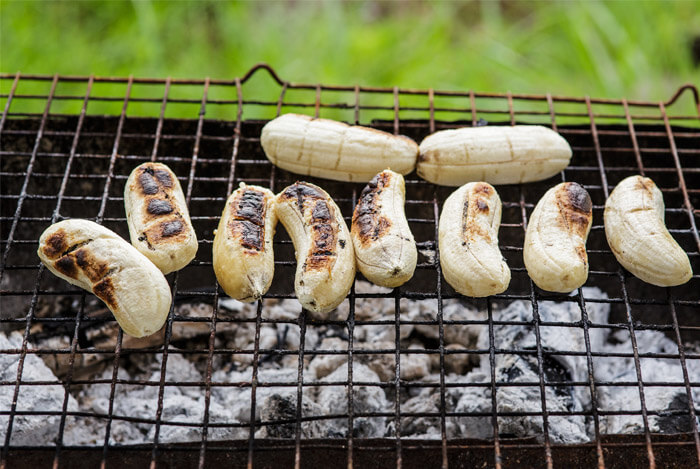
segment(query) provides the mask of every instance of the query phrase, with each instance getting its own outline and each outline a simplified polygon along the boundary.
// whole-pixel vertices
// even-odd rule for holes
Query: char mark
[[[264,238],[263,228],[250,221],[244,220],[233,220],[230,225],[232,232],[236,235],[240,236],[240,243],[244,248],[259,251],[263,250]]]
[[[60,272],[65,275],[71,278],[77,278],[78,274],[78,269],[73,255],[67,255],[60,258],[54,263],[54,267]]]
[[[49,258],[53,259],[58,257],[64,253],[67,249],[68,245],[66,232],[62,229],[58,229],[52,234],[48,238],[45,245],[42,249],[43,253]]]
[[[93,284],[93,293],[97,296],[109,306],[113,309],[117,308],[117,303],[116,299],[115,288],[111,278],[107,277],[97,283]]]
[[[172,221],[164,222],[160,225],[162,229],[161,234],[162,237],[169,237],[174,236],[182,232],[184,228],[183,223],[179,220],[174,220]]]
[[[253,189],[246,189],[237,199],[233,201],[233,212],[236,219],[242,220],[246,220],[262,227],[265,214],[265,205],[264,194]]]
[[[97,282],[106,277],[109,272],[109,266],[106,262],[102,261],[92,254],[91,249],[84,247],[75,251],[71,255],[75,257],[75,261],[80,268],[92,282]]]
[[[335,248],[336,238],[336,230],[331,224],[325,223],[321,223],[311,226],[313,247],[312,248],[311,256],[318,255],[332,255]]]
[[[169,201],[165,200],[155,199],[151,199],[148,203],[147,210],[149,214],[156,215],[162,215],[171,213],[173,211],[173,207]]]
[[[592,213],[592,201],[587,191],[580,185],[576,183],[568,183],[565,187],[569,203],[567,205],[578,211],[586,213]]]
[[[331,217],[330,208],[327,203],[323,200],[318,200],[315,204],[312,211],[312,224],[316,223],[329,222],[331,221]]]
[[[317,187],[305,182],[296,182],[295,184],[291,185],[284,190],[281,198],[289,200],[296,199],[299,209],[303,210],[303,203],[305,198],[312,199],[325,199],[325,194]]]
[[[159,189],[156,181],[153,176],[153,171],[148,168],[144,168],[143,172],[140,174],[138,179],[142,190],[144,194],[153,195],[157,193]]]
[[[168,171],[161,169],[157,169],[153,172],[155,177],[162,187],[169,188],[173,187],[173,182],[171,176]]]

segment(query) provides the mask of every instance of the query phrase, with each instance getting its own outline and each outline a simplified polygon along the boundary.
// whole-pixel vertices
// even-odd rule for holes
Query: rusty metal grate
[[[235,80],[193,80],[17,75],[0,74],[1,203],[0,331],[21,330],[21,347],[0,351],[17,359],[17,374],[0,380],[0,386],[12,389],[12,404],[0,410],[0,418],[6,418],[0,468],[52,461],[53,467],[131,464],[196,464],[208,467],[227,462],[250,467],[313,467],[325,465],[415,467],[441,463],[442,467],[538,465],[685,467],[700,465],[700,440],[696,418],[700,411],[692,393],[700,384],[689,378],[687,362],[700,359],[700,353],[687,345],[700,342],[700,173],[700,104],[696,87],[686,84],[667,103],[553,96],[295,84],[281,80],[269,66],[259,65]],[[273,167],[263,155],[258,138],[265,121],[285,112],[300,112],[358,123],[420,139],[438,129],[479,123],[537,123],[553,127],[569,141],[575,153],[570,166],[558,176],[542,183],[499,187],[504,212],[499,243],[514,276],[507,292],[473,303],[488,315],[485,321],[454,321],[443,319],[443,302],[460,297],[441,280],[439,260],[421,256],[414,280],[390,293],[350,293],[348,321],[314,321],[301,312],[296,320],[265,319],[262,312],[275,300],[294,298],[292,281],[295,264],[292,245],[281,226],[276,237],[276,272],[272,290],[257,305],[256,318],[227,318],[220,313],[221,296],[210,264],[213,232],[228,194],[241,182],[264,185],[277,192],[298,177]],[[75,216],[94,220],[127,237],[122,191],[130,169],[147,160],[163,161],[181,178],[201,247],[193,264],[169,277],[176,304],[195,300],[212,305],[211,317],[184,317],[171,310],[161,345],[127,345],[120,330],[113,347],[97,347],[84,336],[87,328],[115,321],[88,314],[91,296],[49,276],[35,255],[39,233],[52,222]],[[608,248],[602,224],[602,209],[608,193],[622,178],[639,173],[652,177],[665,195],[667,226],[690,257],[695,275],[687,285],[669,289],[648,286],[621,270]],[[607,299],[589,298],[580,288],[575,296],[552,295],[535,288],[523,267],[521,251],[528,216],[545,190],[564,179],[581,183],[592,196],[594,220],[588,243],[591,270],[588,282],[609,294]],[[515,384],[495,380],[494,362],[498,354],[522,354],[536,357],[539,380],[521,384],[540,388],[541,411],[505,413],[497,409],[497,389]],[[593,406],[584,412],[547,410],[546,389],[559,383],[544,376],[545,360],[556,355],[585,357],[588,380],[565,382],[567,386],[589,389]],[[430,185],[413,174],[407,177],[407,215],[420,249],[435,250],[440,206],[452,189]],[[596,358],[612,355],[592,349],[588,332],[597,329],[627,332],[633,351],[616,356],[633,359],[637,380],[621,382],[596,380],[593,373]],[[352,430],[356,418],[382,416],[394,422],[393,436],[379,439],[347,438],[310,441],[302,437],[301,424],[318,419],[340,419]],[[660,412],[646,407],[645,390],[665,386],[684,387],[688,404],[675,411],[692,421],[691,431],[674,435],[652,434],[647,420]],[[494,310],[516,299],[531,303],[536,349],[501,349],[494,346],[494,328],[514,323],[495,319]],[[162,415],[165,389],[177,385],[200,389],[204,395],[204,418],[197,424],[170,421]],[[252,403],[250,422],[222,423],[208,421],[213,388],[249,389]],[[272,386],[296,389],[297,404],[294,417],[281,422],[256,420],[254,408],[258,388]],[[115,387],[136,384],[159,388],[156,418],[114,415]],[[308,388],[333,385],[347,387],[348,412],[314,417],[302,416],[302,395]],[[12,445],[13,422],[22,416],[60,416],[59,432],[42,446]],[[457,354],[490,357],[491,381],[479,384],[445,381],[445,360]],[[592,442],[572,445],[556,445],[550,440],[549,421],[571,415],[582,415],[592,421]],[[465,415],[447,407],[445,390],[461,386],[483,386],[491,394],[491,412]],[[347,358],[348,379],[338,382],[307,381],[304,375],[304,357],[339,354]],[[368,353],[393,356],[396,378],[376,383],[353,380],[353,360]],[[63,444],[66,421],[93,417],[106,423],[102,444],[85,448]],[[63,357],[68,372],[56,381],[26,381],[22,367],[29,355]],[[444,329],[461,325],[488,327],[489,348],[446,350]],[[472,416],[490,418],[494,436],[488,440],[459,440],[447,438],[447,421]],[[216,359],[234,354],[251,355],[253,379],[243,382],[217,382],[213,377]],[[93,383],[111,387],[107,412],[70,411],[69,394]],[[540,343],[542,327],[578,328],[585,338],[585,352],[548,350]],[[152,424],[156,431],[150,445],[120,445],[110,441],[110,429],[117,420]],[[599,389],[612,386],[637,388],[641,403],[640,410],[603,410],[595,402]],[[411,381],[400,377],[401,362],[412,354],[439,356],[439,380]],[[62,409],[54,411],[18,410],[23,399],[38,386],[59,385],[65,389]],[[392,324],[396,331],[394,348],[366,350],[353,342],[355,327]],[[347,350],[305,349],[306,330],[323,325],[338,327],[348,335]],[[156,354],[162,357],[159,379],[127,380],[118,377],[125,358]],[[258,365],[268,358],[298,356],[297,376],[294,381],[259,382]],[[394,409],[358,415],[353,409],[354,387],[379,387],[390,396]],[[542,417],[542,438],[515,438],[499,433],[499,418],[510,415]],[[207,366],[202,381],[183,381],[166,374],[169,354],[200,356]],[[440,389],[439,412],[430,414],[402,410],[400,395],[413,387]],[[641,361],[654,358],[674,360],[683,368],[683,382],[650,382],[643,380]],[[253,349],[226,348],[217,343],[217,327],[226,323],[255,325]],[[299,347],[260,348],[260,330],[264,324],[285,324],[299,330]],[[628,414],[642,417],[644,433],[619,437],[600,434],[601,417]],[[402,349],[400,327],[411,324],[436,327],[439,337],[434,347]],[[401,435],[401,421],[429,416],[439,420],[440,440],[414,440]],[[546,322],[539,316],[538,305],[547,300],[574,303],[582,318],[575,322]],[[355,319],[355,305],[374,297],[394,300],[394,317],[370,321]],[[362,185],[318,180],[349,218]],[[641,331],[660,331],[676,343],[678,353],[651,353],[638,349],[635,337]],[[98,354],[112,364],[110,379],[80,379],[77,362],[84,354]],[[438,304],[436,321],[406,321],[400,317],[402,300],[428,300]],[[206,344],[172,348],[172,329],[178,324],[209,327]],[[164,426],[199,427],[202,435],[199,443],[177,444],[158,441]],[[281,424],[293,425],[293,439],[256,440],[256,429]],[[31,346],[37,330],[69,337],[68,346],[56,348]],[[216,428],[246,428],[249,436],[246,440],[211,441],[207,435]],[[611,305],[610,324],[589,321],[587,306],[601,302]],[[77,311],[41,311],[61,297],[77,301]],[[692,110],[689,115],[672,114],[684,101]],[[257,83],[263,70],[273,79],[265,87]]]

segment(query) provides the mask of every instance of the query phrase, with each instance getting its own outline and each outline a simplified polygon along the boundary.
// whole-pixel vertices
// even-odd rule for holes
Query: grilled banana
[[[564,138],[549,128],[533,125],[520,125],[518,126],[493,126],[461,128],[439,131],[425,138],[420,145],[420,154],[417,165],[417,174],[431,183],[449,186],[457,186],[474,181],[484,181],[494,184],[510,184],[537,181],[549,178],[561,171],[568,165],[572,155],[571,148]]]
[[[163,326],[171,306],[171,294],[169,286],[162,272],[149,260],[132,246],[112,231],[91,221],[79,219],[68,219],[52,225],[45,230],[39,240],[38,256],[51,272],[72,284],[92,292],[103,301],[113,313],[119,324],[128,335],[139,338],[153,334]]]
[[[458,292],[469,297],[483,297],[500,293],[507,289],[511,278],[510,270],[502,256],[498,246],[498,232],[501,220],[501,203],[499,195],[490,184],[483,182],[477,182],[464,185],[451,194],[444,203],[439,222],[439,244],[441,269],[446,281]]]
[[[588,259],[585,245],[592,223],[592,202],[588,193],[581,185],[571,182],[566,182],[549,189],[537,204],[529,219],[526,233],[523,253],[525,266],[530,277],[537,286],[544,290],[563,293],[572,291],[580,287],[586,282],[588,275]]]
[[[250,302],[260,298],[270,287],[274,274],[274,263],[273,240],[277,218],[274,205],[275,196],[270,190],[260,187],[241,184],[240,188],[233,192],[228,199],[214,237],[213,248],[213,266],[218,281],[226,293],[233,298],[245,302]]]
[[[276,198],[276,210],[279,218],[292,239],[296,251],[297,265],[295,279],[295,289],[297,297],[304,308],[320,319],[340,304],[350,291],[355,275],[355,255],[347,226],[338,207],[328,194],[318,186],[304,182],[298,182],[284,189]]]
[[[183,191],[175,174],[165,164],[149,162],[135,168],[127,180],[124,193],[124,201],[131,242],[134,247],[148,258],[165,274],[181,269],[190,263],[194,258],[198,249],[198,241],[190,219]]]
[[[375,176],[363,190],[353,215],[351,232],[358,268],[366,278],[377,285],[393,288],[401,285],[412,277],[417,263],[417,248],[404,213],[405,193],[405,185],[403,176],[390,170],[385,170]]]
[[[285,170],[299,174],[341,181],[358,182],[366,182],[383,169],[389,167],[402,174],[408,174],[415,168],[418,151],[418,146],[412,139],[402,136],[396,136],[382,131],[360,126],[350,126],[341,122],[295,114],[285,114],[267,123],[262,130],[261,143],[267,158],[274,164]]]
[[[620,182],[611,193],[605,205],[604,220],[606,236],[612,251],[619,263],[634,275],[647,283],[659,286],[675,286],[683,284],[690,280],[692,271],[688,256],[672,237],[665,226],[664,215],[665,208],[662,193],[650,178],[639,176],[631,176]]]

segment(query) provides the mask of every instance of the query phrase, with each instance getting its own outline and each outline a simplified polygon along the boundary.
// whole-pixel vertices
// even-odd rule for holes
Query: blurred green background
[[[693,44],[700,35],[700,1],[538,2],[475,1],[459,2],[300,2],[79,1],[48,2],[1,0],[0,57],[2,72],[86,74],[147,77],[230,78],[243,75],[256,62],[269,62],[282,78],[293,82],[442,89],[555,94],[652,100],[667,100],[683,82],[700,82],[700,70],[693,56]],[[11,82],[3,80],[4,94]]]

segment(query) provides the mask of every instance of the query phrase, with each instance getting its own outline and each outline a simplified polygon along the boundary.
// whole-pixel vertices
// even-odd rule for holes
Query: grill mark
[[[174,209],[171,203],[167,200],[155,199],[151,199],[148,203],[147,210],[149,214],[156,215],[162,215],[171,213]]]
[[[237,197],[232,201],[232,205],[234,216],[240,220],[245,220],[260,226],[264,225],[264,220],[266,207],[264,194],[253,189],[246,189]]]
[[[321,200],[316,202],[312,211],[312,223],[325,222],[329,222],[331,219],[330,209],[328,205],[325,201]]]
[[[161,233],[162,237],[171,237],[176,235],[182,232],[184,228],[182,221],[178,219],[170,221],[167,221],[160,224],[161,228]]]
[[[54,267],[60,272],[65,275],[72,278],[77,278],[78,274],[78,268],[75,262],[74,256],[69,255],[60,258],[54,263]]]
[[[155,177],[158,181],[161,186],[167,188],[173,188],[173,182],[171,176],[167,170],[161,169],[156,169],[154,172]]]
[[[239,239],[240,245],[249,250],[257,252],[264,251],[265,235],[264,224],[267,208],[265,194],[255,189],[245,189],[232,200],[230,207],[232,218],[229,222],[228,227],[230,235],[235,239]]]
[[[57,257],[63,253],[68,248],[67,237],[66,231],[62,229],[58,229],[47,239],[45,244],[42,248],[43,253],[49,258],[53,259]]]
[[[91,249],[84,247],[75,251],[72,254],[75,258],[77,265],[92,282],[97,282],[103,279],[109,272],[109,265],[105,262],[100,260],[92,254]]]
[[[302,182],[296,182],[296,183],[288,187],[282,192],[281,197],[284,200],[292,200],[296,198],[299,209],[302,210],[303,204],[305,198],[312,199],[325,199],[325,194],[312,185]]]
[[[156,181],[153,176],[153,172],[150,168],[146,167],[143,171],[138,178],[139,183],[144,194],[149,195],[153,195],[157,193],[159,189],[158,185]]]
[[[247,220],[232,220],[229,225],[232,235],[237,238],[240,238],[240,243],[244,248],[257,251],[262,251],[264,243],[264,231],[262,227]]]
[[[372,178],[362,192],[354,213],[352,223],[352,230],[358,237],[363,246],[367,245],[383,236],[392,225],[391,221],[387,218],[379,215],[381,207],[378,201],[381,192],[390,184],[391,178],[391,174],[383,171]]]
[[[107,304],[107,305],[113,309],[116,309],[118,305],[116,299],[116,293],[114,283],[110,277],[107,277],[102,280],[98,282],[93,285],[93,291],[95,295]]]
[[[485,239],[486,241],[491,242],[491,238],[488,230],[476,218],[478,214],[489,214],[489,207],[487,203],[484,199],[484,196],[488,197],[492,193],[492,189],[484,184],[480,184],[472,188],[467,194],[462,213],[462,228],[463,240],[462,245],[465,246],[479,238]]]
[[[583,187],[576,183],[566,183],[555,194],[556,203],[557,203],[560,215],[560,225],[570,233],[574,233],[583,238],[587,236],[589,227],[592,217],[592,202],[588,193]]]

